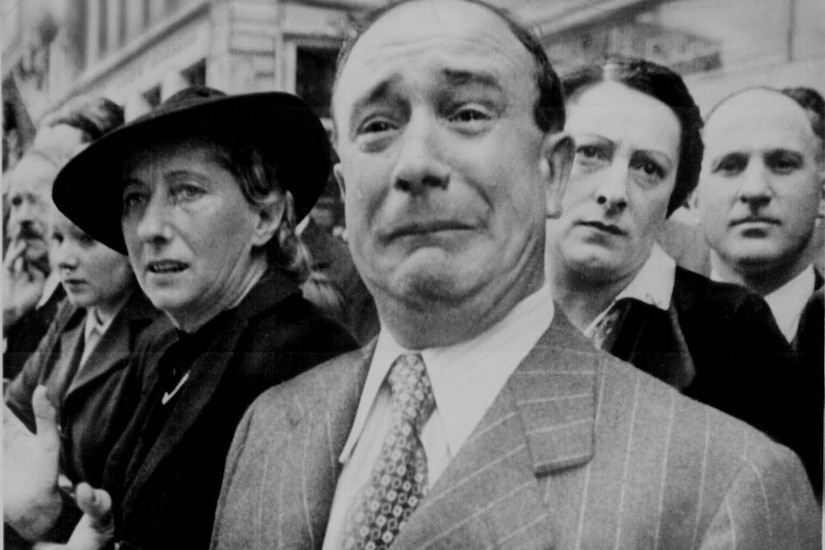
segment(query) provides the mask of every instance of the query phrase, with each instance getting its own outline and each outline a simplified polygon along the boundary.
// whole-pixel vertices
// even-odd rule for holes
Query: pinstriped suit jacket
[[[593,349],[557,309],[556,319],[512,377],[394,543],[393,549],[447,548],[571,548],[704,548],[819,548],[819,513],[805,474],[796,456],[738,420],[684,397],[666,385],[627,364]],[[340,467],[338,458],[352,424],[372,350],[368,348],[331,361],[263,394],[249,409],[237,431],[229,454],[213,532],[212,549],[321,549]]]

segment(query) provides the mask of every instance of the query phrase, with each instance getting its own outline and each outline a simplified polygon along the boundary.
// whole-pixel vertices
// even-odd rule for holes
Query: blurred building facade
[[[205,84],[232,93],[274,90],[292,91],[305,98],[322,116],[327,118],[336,52],[354,17],[388,0],[2,0],[2,68],[4,132],[4,169],[16,159],[42,117],[79,93],[101,94],[125,106],[128,120],[138,116],[188,84]],[[560,72],[609,53],[642,56],[673,67],[683,74],[704,110],[729,93],[746,85],[808,85],[825,92],[825,1],[810,0],[494,0],[537,31]]]

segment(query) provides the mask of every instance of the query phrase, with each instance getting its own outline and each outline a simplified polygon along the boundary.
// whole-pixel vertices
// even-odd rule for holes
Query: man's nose
[[[762,162],[750,162],[747,169],[744,173],[738,193],[738,199],[754,206],[764,204],[771,200],[772,192],[769,180],[770,176],[767,169]]]
[[[420,194],[431,188],[447,189],[450,172],[448,165],[443,161],[443,151],[440,136],[441,129],[432,115],[423,114],[414,114],[400,139],[402,140],[392,176],[393,186],[401,191],[413,194]]]
[[[36,220],[35,208],[33,203],[28,200],[22,200],[13,212],[13,217],[21,226],[26,225],[33,225]]]
[[[627,186],[628,170],[620,165],[615,164],[599,174],[600,181],[596,191],[596,199],[598,204],[605,206],[608,211],[615,210],[621,210],[627,207],[628,201]]]

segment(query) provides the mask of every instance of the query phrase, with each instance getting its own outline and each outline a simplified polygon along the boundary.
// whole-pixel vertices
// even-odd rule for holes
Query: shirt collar
[[[121,299],[120,303],[107,314],[103,314],[98,308],[89,308],[87,311],[84,329],[85,342],[89,342],[91,337],[92,332],[97,332],[98,338],[103,335],[112,323],[114,318],[124,305],[128,298],[130,293],[129,293]]]
[[[443,422],[451,455],[458,450],[518,365],[548,328],[553,319],[554,309],[550,288],[546,283],[541,289],[521,301],[500,321],[471,340],[450,346],[420,350],[410,350],[403,347],[382,327],[376,345],[351,431],[340,456],[341,463],[347,462],[365,426],[367,419],[392,365],[399,355],[407,353],[421,353],[431,382],[437,409]]]
[[[793,279],[778,289],[764,297],[772,312],[778,326],[789,343],[794,340],[797,331],[802,312],[815,287],[815,277],[813,265],[810,265]]]
[[[664,311],[669,310],[675,281],[676,263],[674,259],[667,255],[659,245],[654,243],[650,255],[639,271],[629,284],[616,296],[608,307],[603,311],[590,323],[585,331],[585,335],[592,333],[598,323],[607,313],[614,304],[622,299],[635,299]]]

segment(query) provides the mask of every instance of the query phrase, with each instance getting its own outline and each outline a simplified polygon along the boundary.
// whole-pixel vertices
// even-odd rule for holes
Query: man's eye
[[[742,172],[746,169],[748,161],[744,156],[732,156],[731,157],[727,157],[718,162],[714,170],[714,172],[722,173],[724,175],[730,176],[738,174]]]
[[[53,233],[51,236],[51,240],[58,245],[62,243],[64,239],[62,234],[58,233]]]
[[[385,132],[393,129],[393,125],[388,121],[384,119],[373,119],[361,125],[359,129],[359,134],[372,134]]]
[[[576,154],[582,157],[587,158],[597,158],[599,155],[599,151],[597,147],[593,146],[581,146],[576,150]]]
[[[772,172],[779,174],[789,174],[800,168],[801,164],[798,159],[788,156],[779,156],[767,159],[767,165]]]
[[[491,118],[486,113],[478,109],[465,108],[460,110],[450,118],[452,121],[466,123],[476,122],[489,120]]]
[[[16,208],[21,206],[22,204],[22,198],[19,196],[14,196],[11,200],[10,202],[11,206]]]
[[[581,145],[576,148],[575,158],[580,164],[591,165],[597,163],[608,162],[608,153],[604,148],[597,145]]]

